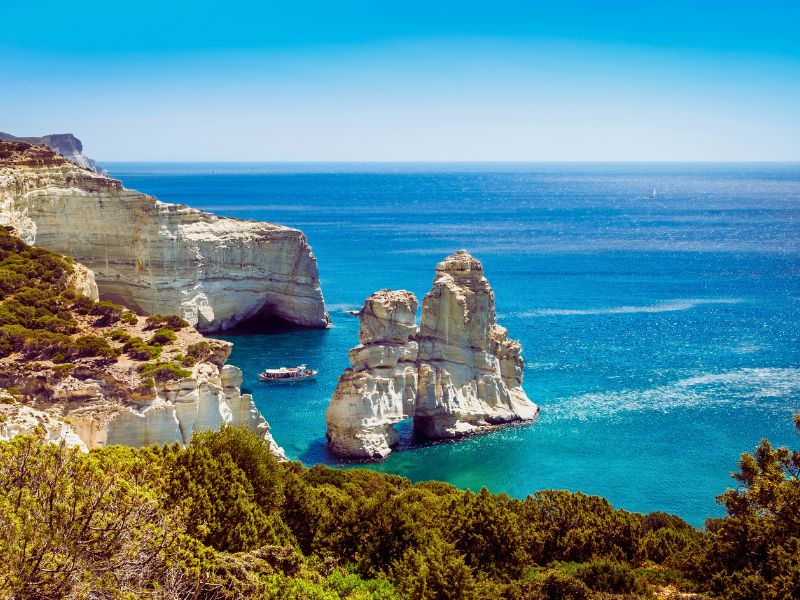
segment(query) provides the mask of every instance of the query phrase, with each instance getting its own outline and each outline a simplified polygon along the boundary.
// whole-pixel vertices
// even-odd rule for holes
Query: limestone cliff
[[[51,134],[39,137],[17,137],[6,133],[0,132],[0,141],[20,141],[47,147],[65,158],[71,162],[83,168],[97,172],[102,172],[98,168],[93,160],[83,154],[83,147],[81,141],[71,133],[61,134]]]
[[[222,424],[242,425],[259,434],[278,457],[285,457],[270,435],[269,427],[248,394],[241,393],[242,373],[238,368],[225,364],[233,344],[207,338],[176,316],[141,317],[110,302],[97,302],[97,291],[91,271],[65,257],[24,244],[9,227],[0,227],[0,439],[8,439],[20,433],[38,432],[48,440],[59,441],[87,450],[110,444],[138,445],[188,443],[198,429],[218,429]]]
[[[433,287],[423,300],[420,330],[415,325],[417,301],[411,292],[383,290],[369,297],[359,314],[361,344],[350,351],[349,357],[353,366],[342,375],[326,412],[330,449],[339,455],[357,458],[382,458],[389,454],[398,437],[393,425],[409,416],[413,418],[415,431],[423,437],[434,439],[454,438],[486,429],[498,424],[533,420],[539,408],[529,400],[522,387],[524,365],[519,342],[508,339],[506,330],[496,323],[494,295],[479,262],[462,249],[437,265]]]
[[[302,232],[278,225],[220,217],[182,205],[162,203],[153,197],[124,188],[120,182],[72,164],[45,147],[18,142],[0,142],[0,224],[12,225],[26,242],[73,257],[93,271],[101,298],[119,303],[142,314],[179,314],[202,331],[219,331],[252,319],[280,319],[303,326],[324,327],[330,324],[320,288],[316,260]]]

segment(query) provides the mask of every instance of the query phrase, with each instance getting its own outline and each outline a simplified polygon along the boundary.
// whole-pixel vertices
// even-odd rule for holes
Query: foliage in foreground
[[[480,490],[477,494],[437,482],[414,484],[403,478],[357,469],[346,471],[276,462],[261,439],[240,428],[197,434],[189,448],[107,448],[85,454],[26,435],[0,444],[0,598],[104,598],[419,599],[502,598],[517,600],[653,597],[654,585],[728,598],[785,599],[798,597],[800,580],[799,453],[761,443],[753,455],[744,454],[736,478],[741,486],[720,496],[729,516],[709,521],[706,532],[698,532],[676,517],[660,513],[643,515],[617,510],[601,498],[558,491],[541,491],[522,501]]]

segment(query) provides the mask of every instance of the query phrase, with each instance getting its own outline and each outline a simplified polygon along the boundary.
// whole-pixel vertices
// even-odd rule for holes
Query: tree
[[[712,578],[712,590],[723,597],[734,599],[743,598],[780,600],[800,597],[800,457],[800,452],[783,447],[775,448],[766,440],[762,440],[752,454],[743,454],[734,478],[739,484],[739,488],[726,491],[718,499],[726,508],[727,518],[708,521],[710,547],[700,566],[703,575]],[[794,415],[795,428],[800,435],[800,415]]]
[[[133,485],[125,474],[126,464],[102,462],[93,454],[85,455],[76,450],[45,442],[32,436],[19,436],[0,447],[0,596],[20,598],[60,598],[113,589],[135,590],[166,578],[167,568],[165,558],[177,538],[170,530],[170,516],[161,512],[158,491],[147,485]]]

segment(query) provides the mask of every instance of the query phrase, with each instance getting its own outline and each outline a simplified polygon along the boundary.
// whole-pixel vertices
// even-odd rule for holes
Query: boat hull
[[[297,377],[287,378],[271,378],[259,376],[259,380],[266,383],[273,384],[288,384],[300,382],[305,381],[315,380],[317,376],[315,372],[315,374],[301,376]]]

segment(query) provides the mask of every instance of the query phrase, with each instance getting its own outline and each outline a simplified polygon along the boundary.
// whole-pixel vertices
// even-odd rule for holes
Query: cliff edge
[[[89,170],[100,173],[103,171],[97,167],[93,160],[83,154],[83,147],[81,141],[71,133],[59,134],[51,134],[39,137],[17,137],[7,133],[0,132],[0,141],[19,141],[47,147],[76,165]]]
[[[272,438],[267,422],[256,408],[250,395],[241,393],[242,371],[225,363],[233,345],[220,340],[208,340],[176,315],[142,317],[109,302],[98,302],[91,271],[65,257],[25,244],[6,227],[0,227],[0,439],[8,439],[22,433],[33,433],[86,450],[113,444],[137,446],[189,443],[195,430],[217,429],[226,424],[245,426],[263,438],[278,457],[286,458]]]
[[[221,217],[185,206],[160,202],[157,198],[124,188],[120,182],[74,164],[47,147],[17,140],[0,142],[0,224],[11,225],[26,242],[73,258],[93,270],[101,298],[121,304],[141,314],[178,314],[202,331],[212,332],[230,328],[252,319],[265,321],[278,319],[302,326],[327,327],[330,323],[320,288],[316,260],[302,231],[274,224]]]

